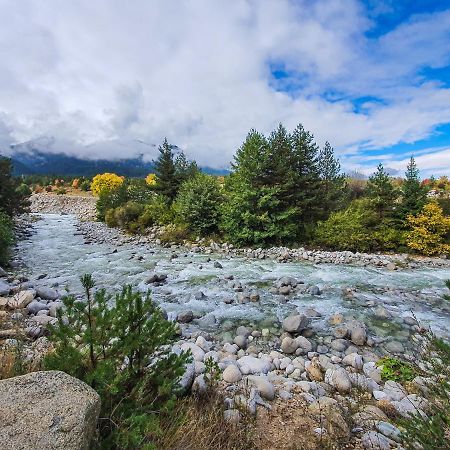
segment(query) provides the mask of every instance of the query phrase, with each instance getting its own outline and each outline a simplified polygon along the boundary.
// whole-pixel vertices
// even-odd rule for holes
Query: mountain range
[[[87,159],[82,157],[72,156],[62,152],[55,151],[52,140],[47,139],[38,141],[31,141],[21,144],[13,145],[6,155],[11,158],[13,166],[13,172],[14,176],[31,175],[85,176],[90,177],[98,173],[113,172],[123,176],[136,177],[143,177],[154,171],[154,162],[146,159],[143,154],[130,158],[124,158],[120,159],[116,158],[107,159],[101,158],[96,159],[92,158]],[[200,167],[204,172],[216,175],[223,175],[228,173],[227,169],[216,169],[209,167]],[[175,154],[180,151],[178,147],[173,147]],[[140,142],[141,145],[145,144],[146,148],[151,145]],[[51,147],[51,151],[46,149]],[[122,153],[128,153],[124,150]]]

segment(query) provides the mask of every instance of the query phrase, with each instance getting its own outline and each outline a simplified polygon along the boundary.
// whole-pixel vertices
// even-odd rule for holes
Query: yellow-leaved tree
[[[91,190],[93,194],[98,196],[102,192],[109,191],[118,187],[121,186],[125,178],[113,173],[104,173],[102,174],[97,174],[93,179],[91,186]]]
[[[156,183],[156,174],[152,173],[150,175],[149,173],[145,179],[146,183],[146,184],[150,186],[154,186]]]
[[[445,254],[450,252],[450,245],[445,242],[450,232],[450,217],[445,216],[441,207],[435,202],[430,202],[425,205],[419,214],[415,216],[410,215],[406,218],[411,229],[407,234],[407,245],[412,249],[429,256],[439,254]]]

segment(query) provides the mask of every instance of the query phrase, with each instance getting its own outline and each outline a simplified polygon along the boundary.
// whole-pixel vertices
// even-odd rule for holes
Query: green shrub
[[[83,181],[79,184],[79,189],[86,192],[90,190],[91,182],[87,180]]]
[[[382,379],[386,381],[390,380],[400,382],[411,381],[417,374],[414,368],[409,364],[399,359],[391,357],[385,357],[378,360],[376,364],[380,369]]]
[[[162,196],[156,194],[151,200],[145,207],[142,215],[140,220],[144,228],[149,226],[156,225],[167,225],[176,222],[176,214],[172,206],[169,206]]]
[[[59,195],[64,195],[68,192],[67,191],[64,187],[60,187],[56,190],[56,194]]]
[[[28,197],[31,195],[32,191],[28,185],[24,183],[22,183],[16,188],[16,192],[21,196],[24,197]]]
[[[134,224],[142,213],[144,209],[144,206],[133,201],[129,201],[121,207],[116,208],[114,213],[115,219],[119,227],[131,231],[134,226]]]
[[[118,223],[116,219],[115,213],[116,209],[114,208],[110,209],[108,209],[105,214],[105,222],[110,228],[118,227]]]
[[[185,353],[178,355],[171,352],[170,344],[176,336],[175,324],[164,319],[161,310],[153,303],[148,294],[144,297],[127,286],[113,298],[103,289],[93,292],[94,284],[91,275],[86,275],[81,279],[85,290],[85,301],[80,301],[71,296],[64,299],[65,311],[58,310],[58,324],[51,327],[50,337],[56,349],[45,357],[44,364],[47,369],[64,371],[85,381],[99,393],[102,401],[101,417],[98,424],[100,441],[98,447],[123,449],[152,448],[153,438],[161,434],[161,421],[174,409],[179,379],[190,356]]]
[[[191,237],[188,228],[186,224],[170,224],[164,227],[164,231],[160,234],[159,238],[163,244],[173,244],[171,243],[182,244],[186,240],[187,240]]]
[[[126,203],[127,199],[127,192],[125,182],[119,186],[110,190],[105,190],[99,193],[99,197],[96,204],[97,214],[97,218],[102,221],[106,220],[105,219],[105,215],[108,210],[116,208]]]
[[[315,239],[317,243],[333,250],[368,251],[372,249],[374,245],[374,238],[369,227],[375,220],[375,215],[370,207],[370,203],[365,199],[362,200],[354,200],[346,210],[336,212],[331,214],[329,218],[324,222],[319,223],[316,230]]]
[[[9,216],[5,212],[0,209],[0,264],[3,265],[7,264],[9,257],[9,247],[13,244],[14,240],[14,236],[12,228],[12,222]]]
[[[181,219],[188,224],[191,230],[202,236],[217,232],[220,219],[220,206],[222,199],[220,188],[216,178],[199,172],[197,175],[184,182],[175,201],[175,210]]]

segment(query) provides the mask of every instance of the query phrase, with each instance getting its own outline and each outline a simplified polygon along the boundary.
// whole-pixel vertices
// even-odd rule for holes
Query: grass
[[[215,389],[207,395],[202,397],[190,396],[180,401],[174,413],[166,424],[161,437],[155,443],[157,448],[169,450],[250,450],[257,448],[254,442],[254,420],[249,413],[241,412],[241,421],[237,425],[227,422],[224,418],[224,404],[222,395]]]

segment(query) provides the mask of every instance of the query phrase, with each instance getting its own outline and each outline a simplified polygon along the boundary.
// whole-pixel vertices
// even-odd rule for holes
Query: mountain
[[[145,162],[142,156],[134,158],[115,160],[98,159],[92,160],[88,160],[66,155],[62,153],[47,153],[40,151],[34,151],[33,153],[23,152],[16,152],[12,155],[13,171],[13,175],[30,175],[34,174],[47,175],[92,176],[99,173],[109,172],[113,172],[124,176],[139,177],[145,176],[153,171],[154,167],[153,162]]]
[[[13,168],[13,174],[17,176],[26,175],[33,175],[86,176],[90,177],[98,173],[111,172],[130,177],[143,177],[154,171],[154,163],[148,160],[150,155],[157,155],[156,145],[138,141],[117,141],[113,143],[108,143],[109,154],[116,156],[122,154],[134,154],[129,150],[136,149],[143,152],[131,158],[122,158],[112,157],[108,159],[83,158],[56,151],[57,144],[53,138],[42,137],[38,139],[19,144],[13,145],[7,155],[12,158]],[[228,170],[206,167],[200,167],[204,172],[216,175],[228,174]],[[86,148],[93,155],[99,153],[99,145]],[[172,147],[177,154],[180,150],[177,146]],[[144,151],[147,156],[144,159]]]

